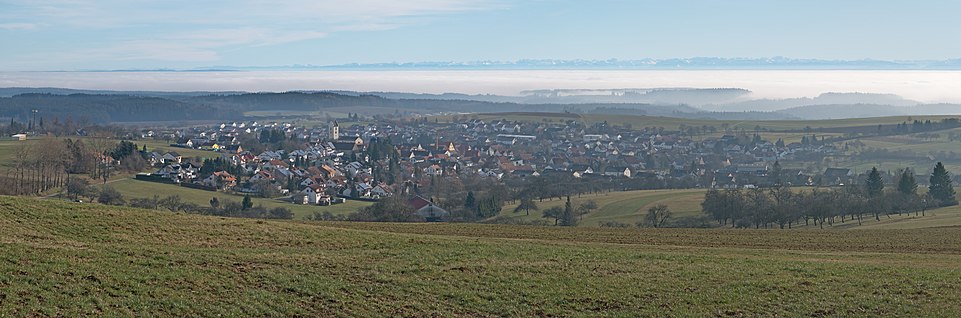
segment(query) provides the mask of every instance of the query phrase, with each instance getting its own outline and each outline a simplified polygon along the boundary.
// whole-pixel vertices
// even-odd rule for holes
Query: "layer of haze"
[[[627,88],[741,88],[753,91],[753,98],[782,98],[813,97],[825,92],[851,92],[896,94],[905,98],[928,103],[949,102],[961,102],[961,71],[698,71],[646,71],[538,70],[504,71],[483,70],[479,71],[259,71],[237,72],[0,72],[0,87],[50,87],[80,89],[142,91],[219,91],[278,92],[294,90],[336,90],[429,93],[448,93],[518,95],[521,91],[536,89],[604,89]]]

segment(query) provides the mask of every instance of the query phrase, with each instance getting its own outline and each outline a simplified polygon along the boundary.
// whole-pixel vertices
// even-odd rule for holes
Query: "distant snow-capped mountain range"
[[[531,69],[536,70],[559,69],[598,69],[663,70],[685,69],[694,70],[753,70],[886,70],[961,70],[961,59],[937,60],[878,60],[874,59],[850,60],[797,59],[781,57],[765,58],[738,58],[696,57],[687,58],[619,60],[620,59],[594,60],[527,59],[514,61],[423,62],[355,63],[332,65],[317,65],[255,66],[215,66],[193,69],[198,71],[211,70],[300,70],[377,69],[480,69]]]

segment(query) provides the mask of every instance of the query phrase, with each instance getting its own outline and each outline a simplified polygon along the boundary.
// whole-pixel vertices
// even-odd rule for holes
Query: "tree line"
[[[21,142],[14,147],[9,169],[0,182],[5,186],[0,189],[0,193],[15,195],[37,195],[49,190],[66,186],[71,179],[86,175],[95,180],[101,180],[105,183],[111,175],[119,170],[139,172],[148,166],[142,154],[132,142],[115,140],[103,137],[79,139],[62,139],[48,137],[33,141]]]
[[[227,217],[271,219],[290,219],[294,217],[291,210],[285,207],[266,208],[262,205],[254,205],[252,198],[248,194],[240,201],[214,197],[209,202],[209,206],[204,206],[191,202],[186,202],[178,195],[173,195],[162,197],[158,195],[141,198],[126,198],[116,189],[108,185],[92,185],[87,178],[77,177],[71,179],[66,187],[68,197],[77,200],[86,198],[101,204],[120,206],[127,206],[137,208]]]
[[[702,204],[702,211],[721,225],[745,228],[790,228],[797,224],[812,225],[822,228],[826,225],[832,226],[838,222],[857,222],[860,226],[865,217],[880,220],[882,216],[911,213],[923,215],[927,209],[958,204],[950,176],[940,161],[929,178],[930,183],[927,193],[923,194],[918,193],[918,186],[913,172],[907,168],[900,174],[894,190],[885,190],[885,183],[879,171],[875,168],[871,170],[864,185],[852,185],[833,188],[815,188],[808,190],[798,190],[783,186],[779,186],[767,189],[730,189],[724,190],[712,189],[708,191]]]

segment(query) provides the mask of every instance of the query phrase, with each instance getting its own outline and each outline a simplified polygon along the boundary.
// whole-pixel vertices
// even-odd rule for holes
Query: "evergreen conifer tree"
[[[918,186],[913,173],[909,169],[905,169],[900,177],[898,184],[898,191],[903,194],[910,195],[916,194]]]
[[[882,195],[884,186],[882,177],[876,167],[873,167],[869,174],[865,185],[867,193],[872,197],[877,197]]]
[[[941,162],[938,162],[935,167],[932,174],[929,179],[930,184],[929,187],[929,194],[936,199],[939,200],[942,205],[954,205],[958,203],[955,197],[955,191],[953,188],[951,179],[947,171]]]

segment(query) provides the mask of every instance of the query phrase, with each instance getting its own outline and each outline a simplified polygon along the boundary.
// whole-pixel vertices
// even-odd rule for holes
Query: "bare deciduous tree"
[[[666,224],[667,220],[671,218],[672,213],[665,204],[659,204],[648,209],[645,219],[647,223],[656,228],[661,227]]]

